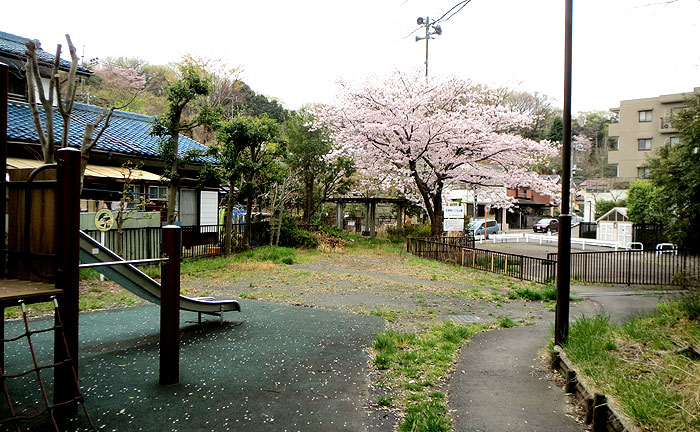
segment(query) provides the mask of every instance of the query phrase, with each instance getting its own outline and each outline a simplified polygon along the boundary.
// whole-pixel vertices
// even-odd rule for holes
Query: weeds
[[[700,331],[692,317],[694,312],[684,306],[685,299],[671,303],[661,303],[656,313],[630,320],[621,325],[612,324],[607,316],[583,317],[572,324],[568,341],[564,349],[571,360],[595,383],[596,391],[607,393],[621,404],[625,413],[640,425],[642,429],[662,432],[679,431],[695,431],[700,429],[700,402],[697,391],[700,385],[700,359],[684,353],[693,351],[689,347],[700,345]]]
[[[499,326],[503,328],[508,328],[517,327],[517,325],[511,318],[503,316],[504,317],[499,317],[497,321]]]
[[[389,388],[400,389],[396,397],[400,399],[400,405],[404,408],[405,417],[400,427],[400,431],[449,431],[451,426],[447,411],[447,404],[443,394],[434,389],[440,384],[451,369],[459,347],[474,334],[486,328],[480,325],[457,325],[447,322],[432,326],[419,334],[385,331],[375,338],[373,363],[382,373],[383,378],[387,383]]]
[[[515,287],[512,291],[508,293],[508,298],[513,299],[521,299],[533,301],[552,300],[556,300],[557,294],[557,289],[555,285],[547,285],[539,286],[534,284],[531,286],[527,287]]]

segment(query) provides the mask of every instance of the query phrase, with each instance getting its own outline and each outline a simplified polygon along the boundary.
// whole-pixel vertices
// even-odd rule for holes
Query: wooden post
[[[64,290],[58,298],[59,310],[68,349],[67,354],[60,332],[55,333],[54,357],[56,362],[64,361],[69,354],[77,377],[79,369],[78,337],[79,333],[79,254],[80,174],[80,151],[72,148],[64,148],[57,151],[58,162],[56,204],[57,223],[55,227],[57,242],[56,260],[57,260],[56,288]],[[59,403],[76,397],[78,393],[70,363],[56,368],[54,383],[54,402]]]
[[[593,409],[592,424],[594,432],[607,432],[607,423],[608,411],[606,397],[605,395],[599,393],[595,393],[593,403]]]
[[[163,242],[162,251],[167,261],[162,262],[161,267],[162,283],[160,317],[160,357],[159,380],[161,385],[177,384],[179,380],[180,315],[180,267],[181,245],[181,228],[174,225],[163,226]]]
[[[6,233],[5,223],[6,219],[6,177],[7,139],[7,119],[9,74],[7,65],[0,63],[0,239],[3,239],[3,247],[0,247],[0,278],[4,278],[6,273],[6,268],[5,264],[6,256],[4,241]]]

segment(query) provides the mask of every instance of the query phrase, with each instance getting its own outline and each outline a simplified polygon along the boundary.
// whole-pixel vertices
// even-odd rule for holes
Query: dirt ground
[[[290,265],[267,263],[239,263],[205,277],[185,277],[181,286],[188,296],[209,295],[258,299],[293,305],[323,308],[383,316],[391,329],[416,330],[430,323],[451,319],[457,321],[465,319],[485,323],[493,322],[504,316],[522,324],[542,320],[547,311],[553,311],[553,302],[531,302],[509,299],[508,295],[514,288],[532,285],[527,282],[413,257],[404,253],[400,255],[357,250],[316,255],[303,259],[301,263]]]

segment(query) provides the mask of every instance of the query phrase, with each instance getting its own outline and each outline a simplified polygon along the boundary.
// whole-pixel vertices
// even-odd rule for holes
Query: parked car
[[[473,232],[474,235],[484,235],[484,220],[477,220],[469,223],[468,230]],[[487,234],[498,234],[499,230],[498,223],[494,220],[488,220],[486,227]]]
[[[535,224],[533,226],[533,232],[540,232],[544,233],[551,232],[558,232],[559,227],[559,223],[557,219],[545,218],[540,220]]]

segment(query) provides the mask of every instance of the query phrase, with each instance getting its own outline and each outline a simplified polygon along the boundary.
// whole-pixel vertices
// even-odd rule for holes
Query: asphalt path
[[[546,363],[541,354],[552,334],[552,325],[544,322],[536,325],[490,331],[476,335],[463,347],[448,389],[449,401],[456,432],[483,432],[548,431],[574,432],[587,430],[570,415],[571,408],[567,404],[567,397],[562,390],[546,377],[549,372]],[[619,322],[638,314],[647,313],[655,309],[660,299],[669,296],[657,291],[649,293],[638,288],[614,287],[574,286],[572,290],[582,294],[585,300],[572,303],[571,313],[572,319],[582,315],[609,314],[613,321]],[[549,323],[553,323],[554,316],[551,314]]]

